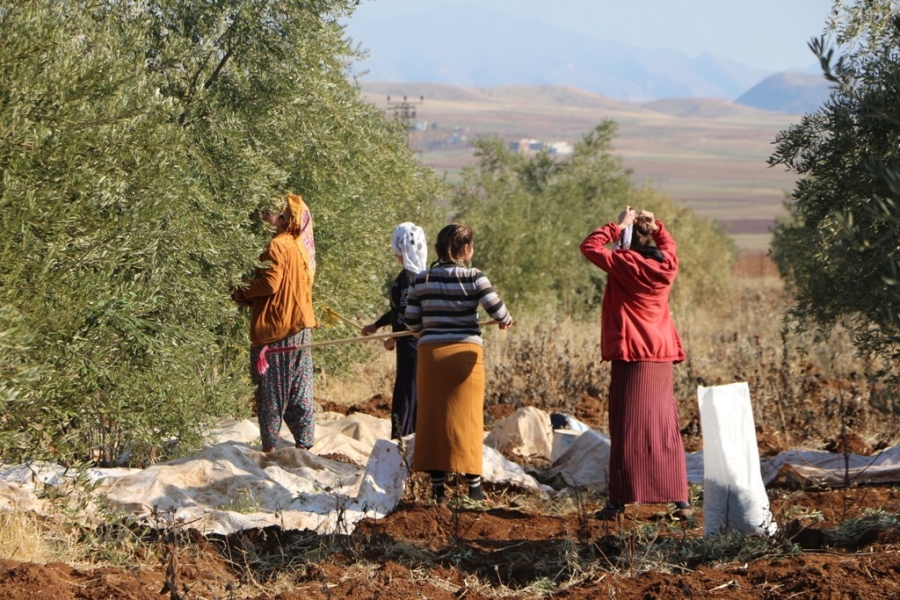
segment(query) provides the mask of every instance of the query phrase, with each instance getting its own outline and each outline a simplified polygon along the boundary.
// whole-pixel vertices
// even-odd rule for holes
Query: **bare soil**
[[[156,540],[160,558],[157,565],[83,568],[59,563],[39,564],[0,560],[0,599],[39,598],[67,599],[225,598],[330,599],[427,598],[431,599],[530,598],[544,595],[559,598],[837,598],[874,599],[900,597],[900,528],[862,527],[850,538],[834,529],[853,518],[864,518],[868,509],[897,512],[900,490],[875,487],[845,490],[776,490],[772,506],[782,523],[782,534],[770,541],[741,538],[721,545],[702,539],[702,516],[689,524],[670,519],[665,506],[630,507],[621,521],[610,523],[593,519],[594,503],[564,515],[541,514],[500,490],[493,490],[491,508],[478,510],[431,505],[423,501],[404,501],[394,513],[384,519],[363,521],[352,535],[322,537],[306,532],[287,532],[274,529],[248,531],[226,537],[196,535]]]
[[[133,565],[81,566],[59,563],[39,564],[0,560],[0,600],[25,598],[82,599],[280,599],[466,599],[547,597],[573,599],[753,598],[856,599],[900,598],[900,489],[896,487],[865,487],[846,489],[770,488],[771,507],[782,529],[770,540],[737,535],[703,538],[702,498],[696,502],[697,517],[686,522],[673,519],[666,505],[629,506],[620,520],[610,523],[593,518],[603,498],[586,496],[565,502],[540,501],[513,490],[486,487],[491,500],[486,507],[465,506],[455,495],[448,506],[435,506],[428,501],[425,482],[414,477],[407,496],[395,512],[383,519],[362,521],[351,535],[318,536],[313,533],[268,528],[224,536],[169,531],[146,534],[145,558]],[[348,413],[363,411],[380,417],[389,414],[390,398],[380,395],[354,406],[323,404],[322,409]],[[577,418],[596,427],[605,419],[605,405],[587,395],[580,400]],[[771,455],[786,449],[779,433],[760,428],[757,432],[761,455]],[[848,437],[828,441],[834,451],[872,452],[862,440]],[[511,406],[495,405],[488,408],[488,420],[500,420],[513,412]],[[698,439],[689,422],[683,433],[687,449],[696,449]]]

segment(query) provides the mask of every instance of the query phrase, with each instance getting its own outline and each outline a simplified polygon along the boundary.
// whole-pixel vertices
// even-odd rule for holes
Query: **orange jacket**
[[[603,360],[664,362],[681,362],[685,357],[682,345],[669,310],[668,299],[671,286],[675,279],[678,267],[675,243],[661,222],[657,220],[658,229],[653,235],[655,244],[665,257],[662,263],[631,250],[613,250],[605,248],[607,244],[619,238],[621,231],[616,223],[610,223],[589,234],[579,247],[584,256],[608,274],[602,305],[601,321],[601,356]]]
[[[298,248],[298,241],[288,233],[282,233],[273,237],[259,259],[269,265],[259,268],[247,288],[238,290],[236,300],[245,300],[251,303],[251,321],[250,340],[252,345],[263,345],[280,340],[304,329],[316,326],[312,303],[312,278]]]

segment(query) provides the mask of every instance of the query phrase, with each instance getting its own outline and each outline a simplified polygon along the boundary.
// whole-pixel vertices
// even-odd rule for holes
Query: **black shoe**
[[[616,520],[624,514],[625,509],[624,505],[608,503],[603,509],[595,513],[594,518],[599,520],[610,521]]]
[[[447,490],[446,486],[440,483],[438,486],[432,485],[432,498],[434,503],[438,505],[443,505],[447,504],[447,498],[446,494]]]
[[[484,501],[486,498],[483,488],[481,485],[474,488],[470,488],[468,494],[469,498],[475,501]]]
[[[679,501],[674,503],[676,508],[672,514],[673,517],[678,519],[685,520],[693,517],[693,512],[688,502]]]

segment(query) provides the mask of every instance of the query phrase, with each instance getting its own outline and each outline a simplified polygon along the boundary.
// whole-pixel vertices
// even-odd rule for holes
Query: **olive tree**
[[[0,342],[4,350],[0,454],[5,460],[44,456],[141,464],[196,447],[205,428],[223,416],[245,414],[249,388],[247,315],[230,302],[227,290],[253,268],[268,235],[251,215],[289,190],[302,194],[314,213],[319,258],[314,297],[338,310],[354,310],[379,293],[385,256],[378,252],[397,219],[427,208],[440,186],[413,158],[402,131],[362,97],[348,68],[356,52],[339,22],[355,8],[354,0],[279,1],[107,0],[95,1],[9,2],[0,9],[0,243]]]
[[[891,1],[866,1],[846,5],[836,1],[830,24],[838,47],[847,50],[839,60],[824,38],[813,40],[810,45],[822,64],[824,76],[834,84],[833,93],[821,108],[779,134],[770,164],[787,167],[799,176],[788,206],[791,216],[776,227],[772,253],[797,302],[791,311],[801,328],[816,327],[824,336],[839,322],[851,327],[860,351],[876,351],[900,357],[900,151],[900,125],[895,112],[900,99],[900,19]]]

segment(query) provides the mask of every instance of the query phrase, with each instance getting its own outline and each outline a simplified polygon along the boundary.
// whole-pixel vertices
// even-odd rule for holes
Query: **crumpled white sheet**
[[[196,455],[142,469],[86,469],[77,476],[97,484],[97,498],[104,498],[109,508],[126,511],[151,526],[185,525],[205,533],[226,534],[245,529],[274,525],[288,529],[307,529],[319,532],[351,532],[359,520],[368,517],[380,518],[395,509],[404,492],[416,436],[404,440],[405,456],[396,443],[389,440],[390,422],[359,413],[344,417],[334,412],[317,415],[316,442],[310,451],[295,449],[286,429],[275,453],[265,454],[258,451],[258,426],[254,420],[224,422],[210,433],[209,445]],[[576,436],[540,479],[605,492],[610,439],[603,433],[589,430]],[[51,515],[53,507],[35,491],[45,485],[56,486],[72,480],[77,473],[54,464],[0,465],[0,510],[22,510]],[[765,484],[779,479],[804,480],[826,485],[841,485],[844,481],[844,456],[826,452],[795,449],[761,460],[761,471]],[[507,455],[534,456],[533,448],[546,448],[546,440],[553,437],[548,418],[536,408],[519,410],[502,425],[522,437],[521,446],[505,444]],[[900,447],[893,447],[871,457],[849,455],[850,477],[854,483],[900,483]],[[556,493],[488,445],[483,446],[485,482],[519,486],[543,497]],[[686,454],[689,483],[703,484],[703,452]],[[518,419],[528,423],[516,425]]]
[[[404,493],[416,436],[405,439],[403,456],[397,443],[389,440],[390,421],[359,413],[346,416],[326,412],[317,417],[315,445],[309,451],[295,448],[285,427],[275,451],[266,455],[258,450],[258,426],[254,420],[223,422],[209,434],[209,443],[199,454],[141,469],[89,469],[79,476],[97,484],[95,493],[111,510],[122,511],[151,526],[160,527],[175,525],[193,528],[204,533],[229,534],[240,530],[270,526],[327,533],[350,533],[358,521],[367,517],[381,518],[395,509]],[[76,475],[56,464],[0,465],[0,510],[26,510],[47,515],[52,507],[35,493],[42,485],[63,485]],[[484,481],[522,487],[544,497],[554,490],[540,484],[518,465],[503,458],[497,451],[484,445]]]
[[[603,492],[607,491],[608,481],[608,467],[610,451],[610,439],[608,435],[593,430],[589,430],[581,433],[571,432],[574,438],[568,446],[553,463],[545,475],[552,478],[559,477],[569,486],[573,487],[590,488]]]
[[[535,457],[546,459],[550,458],[552,447],[552,430],[549,413],[534,407],[525,407],[517,411],[511,416],[496,423],[484,441],[484,444],[501,452],[509,452],[514,455],[526,458]]]
[[[156,519],[163,525],[175,520],[206,533],[230,533],[238,530],[276,525],[289,529],[307,529],[322,532],[340,531],[339,513],[343,511],[348,522],[356,522],[368,508],[367,498],[360,491],[363,469],[358,466],[323,458],[303,449],[284,448],[267,455],[241,443],[225,442],[204,449],[197,455],[153,466],[131,475],[105,478],[98,490],[106,495],[107,504],[153,524]],[[384,474],[384,462],[390,464],[391,452],[398,458],[398,450],[381,445],[373,450],[374,469],[369,474],[376,482]],[[380,516],[374,506],[373,516]]]
[[[763,480],[766,484],[779,480],[798,482],[807,482],[827,486],[841,486],[848,482],[852,484],[894,484],[900,481],[900,447],[891,447],[871,456],[848,454],[845,460],[844,454],[798,448],[785,451],[773,457],[760,459]]]

